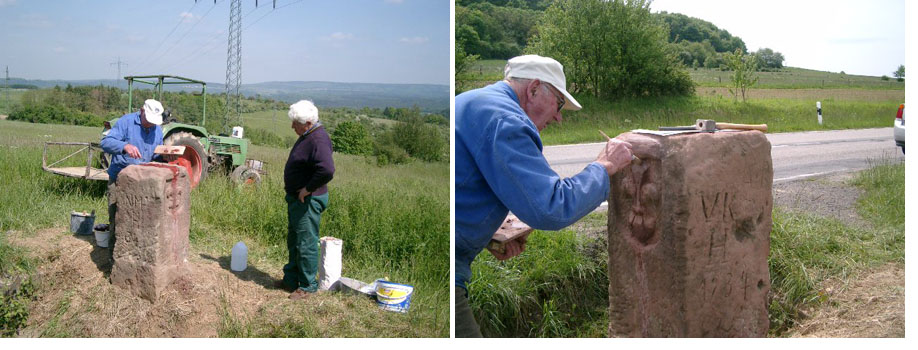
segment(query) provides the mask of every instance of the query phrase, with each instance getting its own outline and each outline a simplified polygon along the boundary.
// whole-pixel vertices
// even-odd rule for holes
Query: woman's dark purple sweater
[[[287,193],[293,196],[297,196],[297,192],[304,187],[314,195],[321,195],[328,192],[326,184],[332,180],[335,169],[332,153],[332,144],[329,136],[321,124],[300,136],[292,148],[284,170],[284,188]]]

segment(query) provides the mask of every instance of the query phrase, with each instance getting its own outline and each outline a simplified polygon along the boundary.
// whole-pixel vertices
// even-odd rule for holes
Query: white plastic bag
[[[320,262],[318,274],[320,290],[336,290],[338,281],[341,277],[342,269],[342,251],[343,241],[333,237],[322,237],[320,240]]]

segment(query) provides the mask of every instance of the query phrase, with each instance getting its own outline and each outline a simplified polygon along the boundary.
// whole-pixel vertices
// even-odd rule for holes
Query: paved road
[[[893,132],[891,127],[887,128],[828,131],[784,133],[766,134],[772,145],[772,153],[775,183],[797,180],[841,172],[849,172],[867,168],[878,161],[904,162],[904,156],[892,139]],[[551,146],[544,147],[543,152],[553,169],[564,177],[572,176],[580,171],[597,156],[604,143]]]

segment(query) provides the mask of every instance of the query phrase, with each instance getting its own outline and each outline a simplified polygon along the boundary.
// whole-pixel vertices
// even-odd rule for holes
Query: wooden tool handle
[[[716,122],[716,129],[725,129],[748,130],[758,130],[762,132],[767,132],[767,124],[760,124],[756,125],[752,124],[742,124],[726,123]]]

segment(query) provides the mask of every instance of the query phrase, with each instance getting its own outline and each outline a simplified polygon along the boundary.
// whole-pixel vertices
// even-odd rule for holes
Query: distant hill
[[[328,107],[375,108],[394,107],[399,108],[416,106],[427,112],[441,112],[449,109],[449,97],[451,93],[448,85],[420,84],[338,83],[334,82],[304,81],[290,81],[286,82],[268,82],[253,84],[243,84],[239,91],[246,96],[259,96],[292,103],[302,99],[310,99],[320,106]],[[30,80],[10,77],[9,85],[30,85],[42,88],[65,87],[69,84],[74,86],[87,85],[96,85],[115,86],[126,89],[127,85],[125,81],[116,81],[111,79],[81,80]],[[208,94],[221,94],[225,88],[223,83],[207,83]],[[198,91],[198,89],[179,85],[167,85],[166,91]],[[141,84],[139,88],[149,88],[149,86]]]

